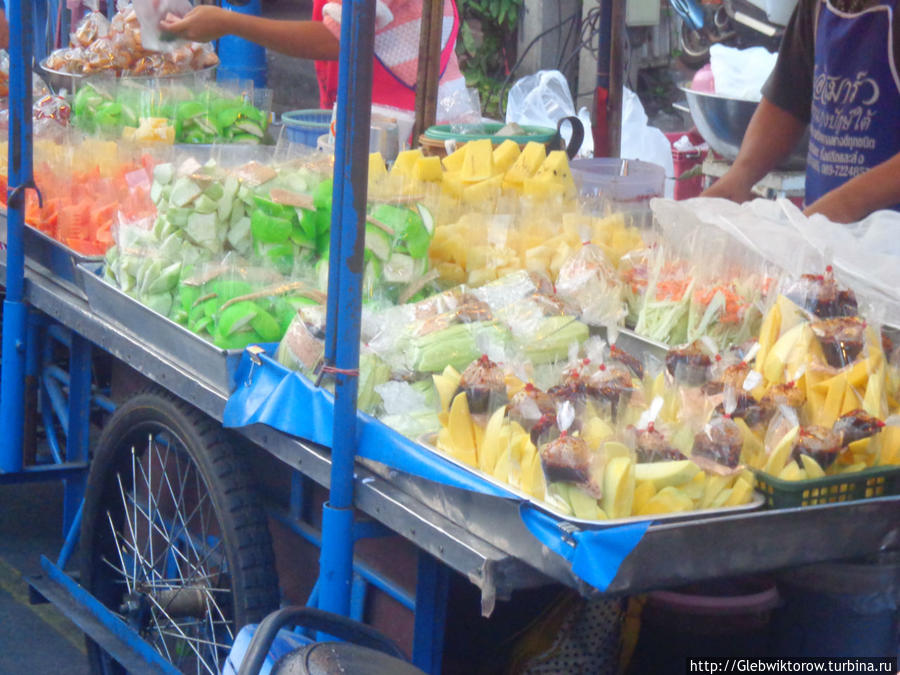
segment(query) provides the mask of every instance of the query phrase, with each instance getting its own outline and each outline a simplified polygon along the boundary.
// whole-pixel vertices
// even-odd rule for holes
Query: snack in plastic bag
[[[102,13],[95,11],[86,15],[78,25],[70,37],[70,46],[86,48],[93,44],[98,39],[104,38],[109,34],[110,28],[110,23]]]
[[[740,466],[740,458],[743,445],[743,437],[739,428],[733,420],[724,416],[714,418],[694,437],[694,443],[691,453],[691,459],[706,471],[717,474],[727,474]]]
[[[471,363],[461,374],[459,382],[459,391],[465,393],[468,399],[470,411],[474,414],[490,413],[499,407],[507,403],[507,395],[504,371],[500,366],[489,359],[487,355],[482,355],[479,359]]]

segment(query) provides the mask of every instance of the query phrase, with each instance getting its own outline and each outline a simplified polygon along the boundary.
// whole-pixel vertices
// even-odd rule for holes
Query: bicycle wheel
[[[271,541],[264,512],[250,484],[247,463],[237,455],[218,424],[169,394],[154,390],[138,394],[115,412],[100,437],[88,477],[81,533],[81,584],[107,607],[113,610],[179,670],[191,673],[220,673],[237,630],[246,623],[258,621],[277,607],[278,595]],[[124,673],[124,669],[95,643],[88,640],[89,657],[94,673]]]

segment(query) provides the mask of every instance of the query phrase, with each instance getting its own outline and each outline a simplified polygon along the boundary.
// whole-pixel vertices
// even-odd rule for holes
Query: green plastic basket
[[[527,125],[522,126],[524,134],[501,136],[495,136],[505,125],[501,123],[478,123],[476,124],[454,125],[438,125],[430,127],[425,131],[425,137],[431,140],[438,141],[452,140],[458,142],[465,142],[488,138],[498,144],[508,139],[520,144],[524,144],[531,141],[542,143],[554,142],[557,138],[557,130],[553,128]]]
[[[774,508],[788,508],[842,502],[900,494],[900,466],[875,467],[856,472],[799,481],[789,481],[781,479],[759,470],[754,470],[757,480],[757,489],[763,493],[767,506]]]

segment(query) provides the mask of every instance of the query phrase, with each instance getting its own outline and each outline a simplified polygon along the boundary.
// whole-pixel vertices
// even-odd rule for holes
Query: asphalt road
[[[29,605],[27,585],[23,577],[39,572],[40,555],[46,555],[55,561],[62,543],[61,523],[62,517],[61,485],[57,483],[0,487],[0,673],[37,675],[63,673],[70,675],[85,675],[89,672],[82,633],[49,604]]]

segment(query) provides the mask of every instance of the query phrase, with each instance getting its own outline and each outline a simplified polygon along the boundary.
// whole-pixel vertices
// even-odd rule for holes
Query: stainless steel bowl
[[[745,132],[757,105],[755,101],[734,98],[692,90],[689,86],[684,85],[679,88],[685,93],[692,118],[700,134],[714,152],[731,161],[736,159]],[[805,170],[809,140],[808,130],[789,156],[779,164],[778,169],[787,170]]]
[[[63,89],[71,94],[75,93],[81,84],[99,80],[108,80],[112,78],[111,72],[100,72],[90,75],[76,74],[49,69],[41,62],[38,66],[37,71],[54,93],[59,94]],[[159,76],[124,76],[120,79],[139,82],[163,81],[168,82],[181,82],[188,85],[215,80],[217,65],[213,65],[199,70],[193,70],[171,75]]]

